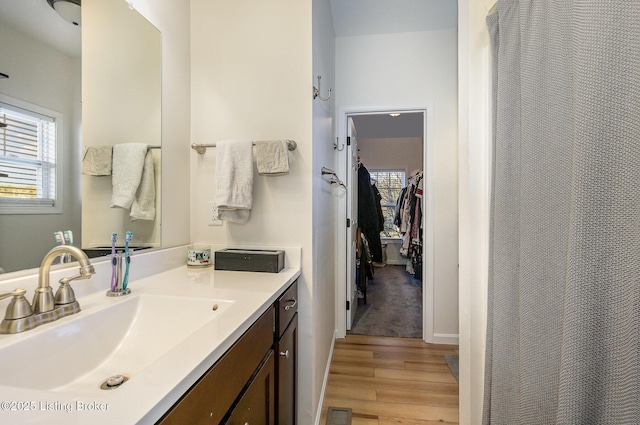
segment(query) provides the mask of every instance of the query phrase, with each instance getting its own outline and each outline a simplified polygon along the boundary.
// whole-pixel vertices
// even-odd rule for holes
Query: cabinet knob
[[[289,302],[293,301],[293,304],[285,306],[284,309],[286,311],[287,311],[293,308],[297,305],[297,300],[295,299],[290,300],[286,301]]]
[[[284,351],[286,352],[279,352],[279,355],[286,358],[287,360],[289,357],[289,350]]]

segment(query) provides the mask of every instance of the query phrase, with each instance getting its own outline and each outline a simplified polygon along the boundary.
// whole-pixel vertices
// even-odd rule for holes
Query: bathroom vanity
[[[266,425],[279,424],[295,425],[296,401],[297,330],[297,282],[295,282],[277,300],[221,358],[198,381],[158,423],[159,425],[208,424],[217,424],[221,423]]]
[[[81,312],[21,333],[0,336],[0,362],[3,366],[0,383],[0,423],[41,424],[91,423],[96,425],[117,423],[146,424],[203,423],[294,424],[296,413],[298,287],[300,248],[287,251],[287,266],[279,273],[216,271],[212,267],[192,268],[185,265],[186,246],[142,254],[132,258],[131,295],[113,298],[105,296],[109,287],[110,265],[108,261],[94,261],[96,273],[91,279],[72,284],[81,307]],[[0,290],[27,289],[27,297],[32,297],[38,278],[26,277],[0,283]],[[51,283],[76,272],[77,266],[51,270]],[[103,385],[118,374],[128,378],[120,386],[106,390]],[[4,311],[8,300],[1,300],[0,310]]]

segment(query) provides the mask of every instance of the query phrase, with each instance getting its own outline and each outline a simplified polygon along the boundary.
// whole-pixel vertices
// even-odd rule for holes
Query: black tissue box
[[[263,250],[241,249],[223,249],[215,252],[215,259],[214,266],[216,270],[244,271],[276,273],[280,272],[284,267],[284,250]]]

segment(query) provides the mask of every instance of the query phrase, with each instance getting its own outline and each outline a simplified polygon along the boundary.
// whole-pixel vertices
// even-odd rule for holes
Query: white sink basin
[[[94,312],[83,312],[42,327],[22,334],[14,343],[10,341],[0,348],[0,362],[2,369],[0,376],[0,386],[16,387],[30,389],[85,394],[102,391],[99,386],[108,378],[114,375],[124,375],[134,381],[138,373],[173,348],[208,322],[217,318],[232,305],[235,301],[142,294],[129,296],[132,298],[118,300],[107,307]]]

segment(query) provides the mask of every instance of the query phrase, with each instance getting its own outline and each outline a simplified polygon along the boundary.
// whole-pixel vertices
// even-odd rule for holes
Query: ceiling
[[[336,37],[360,36],[365,35],[427,31],[457,28],[457,0],[330,0],[333,18],[334,29]]]
[[[49,5],[46,0],[0,0],[0,25],[6,25],[22,33],[47,44],[63,52],[71,57],[81,57],[81,28],[62,19]]]
[[[355,36],[448,29],[457,27],[457,0],[330,0],[336,37]],[[79,57],[81,52],[80,28],[66,22],[49,6],[46,0],[1,0],[0,5],[0,23],[8,25],[39,40],[46,40],[46,42],[73,57]],[[39,25],[32,25],[35,21]]]
[[[424,122],[423,113],[403,113],[396,117],[392,117],[387,113],[382,114],[377,114],[357,115],[352,117],[356,128],[358,139],[388,138],[401,138],[418,137],[422,138],[424,135],[423,126]]]

